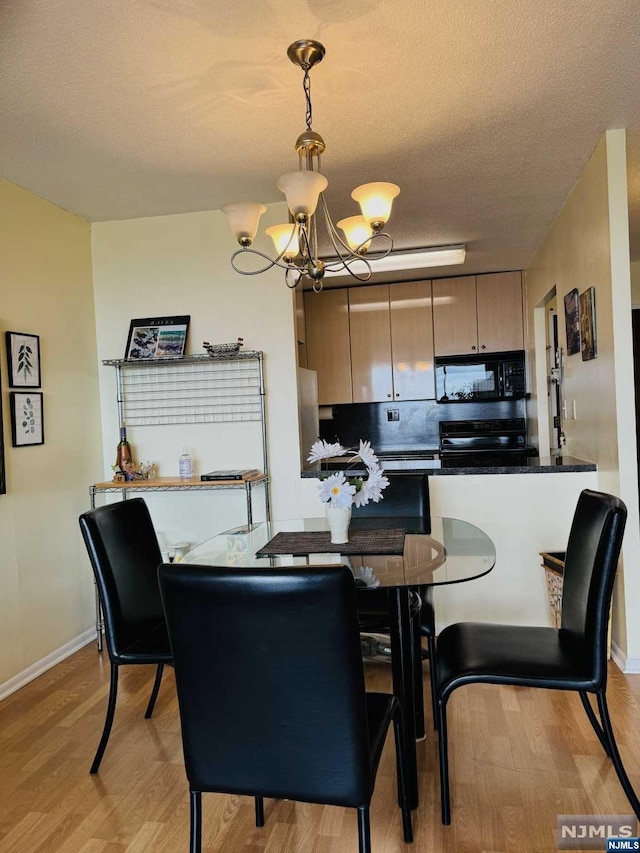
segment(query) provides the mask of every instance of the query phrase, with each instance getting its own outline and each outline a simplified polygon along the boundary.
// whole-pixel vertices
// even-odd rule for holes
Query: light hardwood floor
[[[114,729],[98,776],[87,773],[103,726],[108,688],[108,661],[91,644],[0,704],[0,851],[13,853],[188,853],[189,794],[182,762],[180,731],[172,670],[167,671],[152,720],[142,718],[152,684],[153,668],[123,667]],[[444,828],[440,823],[436,741],[429,727],[426,741],[418,744],[421,806],[414,814],[414,845],[404,845],[396,803],[392,733],[385,748],[372,805],[372,841],[374,853],[405,851],[459,851],[463,853],[554,852],[557,814],[630,814],[630,808],[613,771],[589,725],[577,695],[541,690],[472,686],[459,689],[450,702],[452,825]],[[203,850],[207,853],[357,853],[356,812],[339,808],[266,800],[266,827],[255,828],[252,799],[212,794],[204,796]],[[640,676],[624,676],[610,663],[609,700],[615,733],[632,783],[640,791]],[[390,667],[381,664],[366,667],[369,687],[389,690]]]

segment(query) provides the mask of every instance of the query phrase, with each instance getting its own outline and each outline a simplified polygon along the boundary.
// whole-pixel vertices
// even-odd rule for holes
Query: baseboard
[[[0,701],[12,694],[86,645],[96,638],[95,627],[91,627],[82,634],[35,663],[0,685]]]
[[[636,674],[640,673],[640,659],[627,657],[626,652],[614,641],[611,642],[611,657],[624,674]]]

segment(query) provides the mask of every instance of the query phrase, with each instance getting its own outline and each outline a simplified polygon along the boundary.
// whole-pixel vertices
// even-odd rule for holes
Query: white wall
[[[574,508],[581,490],[585,488],[597,488],[597,472],[535,474],[434,476],[430,478],[431,507],[433,515],[460,518],[474,524],[492,538],[496,552],[496,565],[489,574],[472,582],[439,587],[434,591],[438,631],[450,623],[463,620],[546,626],[550,624],[547,592],[540,551],[565,551]]]
[[[45,445],[13,448],[10,428],[8,382],[5,347],[2,339],[2,375],[7,495],[0,495],[0,649],[0,693],[18,687],[26,671],[33,677],[39,670],[39,662],[74,643],[91,628],[94,617],[92,576],[78,527],[78,515],[88,508],[88,488],[100,468],[100,425],[89,224],[13,185],[0,181],[0,331],[21,331],[40,335]]]
[[[232,270],[228,259],[237,246],[229,230],[227,218],[217,211],[95,224],[92,231],[95,294],[99,359],[124,357],[130,318],[190,314],[191,322],[187,352],[202,353],[202,342],[221,343],[244,337],[244,349],[262,350],[264,356],[273,518],[296,517],[310,505],[305,496],[312,492],[312,485],[300,480],[296,370],[295,319],[292,292],[285,286],[282,269],[255,276],[241,276]],[[128,432],[137,460],[155,459],[161,476],[177,475],[177,459],[184,443],[191,446],[198,472],[236,466],[261,467],[258,425],[211,425],[201,426],[135,427]],[[175,493],[147,496],[161,539],[196,541],[244,521],[244,492],[229,491],[193,494]],[[100,366],[104,445],[104,479],[111,479],[118,433],[114,369]],[[285,204],[272,206],[261,222],[261,233],[268,224],[287,218]],[[256,489],[258,517],[263,510],[261,497]],[[256,245],[269,252],[269,246],[258,238]],[[319,512],[319,503],[313,499],[315,514]]]
[[[629,515],[614,603],[613,640],[636,664],[640,666],[640,626],[633,618],[640,596],[640,530],[638,520],[638,491],[635,440],[635,411],[631,330],[631,299],[626,182],[625,131],[609,131],[599,144],[526,273],[528,313],[532,329],[534,310],[542,304],[547,294],[556,286],[560,317],[559,334],[561,345],[566,352],[565,324],[562,313],[564,296],[575,287],[581,293],[590,286],[596,287],[597,359],[583,362],[580,354],[565,356],[564,399],[575,401],[577,418],[564,421],[568,453],[598,463],[598,488],[620,496],[627,504]],[[539,389],[531,401],[532,414],[544,402]],[[532,388],[545,388],[544,381],[537,382],[534,374]]]

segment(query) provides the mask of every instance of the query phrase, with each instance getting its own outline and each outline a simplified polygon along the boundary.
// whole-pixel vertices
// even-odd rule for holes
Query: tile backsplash
[[[346,447],[357,446],[359,439],[369,440],[376,452],[437,450],[439,442],[438,425],[441,420],[454,420],[525,417],[524,400],[477,403],[460,403],[445,405],[429,400],[383,403],[337,405],[330,408],[331,418],[320,419],[320,437],[331,442],[339,441]]]

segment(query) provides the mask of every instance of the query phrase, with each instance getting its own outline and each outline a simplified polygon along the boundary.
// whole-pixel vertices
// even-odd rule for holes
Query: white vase
[[[352,513],[352,507],[334,507],[329,501],[326,505],[326,517],[328,521],[330,530],[332,544],[341,544],[348,543],[348,531]]]

